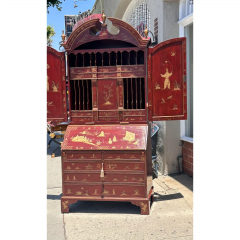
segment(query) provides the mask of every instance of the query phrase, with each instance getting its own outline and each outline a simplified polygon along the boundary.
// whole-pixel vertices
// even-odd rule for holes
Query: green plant
[[[47,9],[52,6],[53,7],[57,6],[56,7],[60,12],[62,10],[61,3],[62,5],[62,1],[56,0],[47,0]],[[48,9],[47,12],[49,13]]]
[[[51,47],[52,45],[53,39],[52,38],[55,34],[54,28],[53,27],[49,25],[48,27],[47,25],[47,45]]]

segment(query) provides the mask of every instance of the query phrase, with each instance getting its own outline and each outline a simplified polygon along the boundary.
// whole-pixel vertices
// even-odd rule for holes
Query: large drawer
[[[144,161],[145,159],[145,153],[143,152],[124,153],[121,153],[121,151],[117,152],[119,153],[113,152],[105,152],[104,155],[104,160],[123,160],[140,161]]]
[[[75,153],[64,153],[65,156],[63,156],[63,160],[100,160],[102,159],[102,155],[101,152],[84,152],[78,151]]]
[[[104,184],[103,192],[103,196],[106,197],[111,197],[130,198],[134,198],[145,197],[145,186],[134,185],[128,186],[130,185],[112,185]]]
[[[98,170],[99,172],[99,174],[102,167],[102,166],[101,162],[97,161],[84,161],[80,162],[70,161],[66,161],[68,162],[63,162],[63,171],[77,171],[88,170],[86,171],[94,170]]]
[[[131,172],[133,173],[114,172],[110,172],[106,171],[104,175],[104,183],[116,183],[116,182],[120,184],[122,183],[126,184],[130,183],[130,184],[134,183],[141,184],[145,184],[145,176],[143,172],[143,174],[135,173]]]
[[[91,173],[93,172],[85,173],[64,173],[63,176],[63,180],[65,184],[68,183],[90,183],[97,182],[102,183],[100,182],[109,183],[121,183],[126,184],[128,183],[145,184],[145,175],[143,174],[129,173],[123,173],[119,172],[117,173],[105,171],[104,175],[104,179],[100,177],[100,172],[98,173]]]
[[[111,161],[105,160],[104,163],[104,170],[112,170],[119,171],[119,170],[124,172],[125,171],[145,171],[145,163],[143,162],[129,162]]]
[[[103,187],[103,185],[101,184],[88,185],[80,184],[74,185],[68,184],[64,184],[63,187],[63,196],[77,196],[88,197],[101,196],[102,191]]]
[[[145,171],[145,163],[143,162],[129,162],[111,161],[105,160],[103,165],[103,169],[106,170],[125,171]],[[88,170],[86,171],[93,170],[100,171],[102,167],[102,162],[96,161],[84,161],[80,162],[70,161],[72,162],[68,161],[67,162],[63,162],[63,171],[79,171]]]
[[[63,175],[63,179],[64,183],[77,183],[75,182],[90,183],[97,182],[101,183],[102,181],[101,177],[100,176],[100,170],[99,173],[64,173]]]
[[[93,151],[89,152],[85,152],[80,150],[79,151],[71,152],[63,152],[63,159],[64,161],[75,160],[101,160],[103,155],[103,159],[106,160],[119,160],[138,161],[144,161],[145,159],[145,152],[131,152],[125,153],[120,151],[116,152],[97,152]]]
[[[79,184],[75,185],[67,184],[63,186],[63,195],[66,196],[95,197],[99,196],[108,197],[129,198],[139,198],[145,197],[145,186],[135,185],[130,185],[132,186],[126,185],[119,185],[101,184],[89,185]]]

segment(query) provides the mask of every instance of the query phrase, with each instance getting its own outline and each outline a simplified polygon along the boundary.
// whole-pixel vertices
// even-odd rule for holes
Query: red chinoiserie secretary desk
[[[153,198],[151,146],[151,121],[174,120],[182,120],[187,118],[186,85],[186,38],[171,39],[150,48],[150,38],[142,37],[132,26],[125,22],[114,18],[108,18],[117,29],[118,33],[114,35],[109,32],[105,23],[105,15],[94,14],[75,26],[74,30],[67,40],[62,42],[67,54],[67,59],[65,63],[65,54],[48,47],[47,52],[47,115],[48,121],[61,122],[67,122],[67,104],[69,100],[69,113],[70,121],[66,131],[61,151],[62,167],[62,185],[61,212],[69,212],[69,205],[79,200],[102,201],[128,201],[140,207],[142,214],[148,215],[150,211],[150,202]],[[69,97],[67,100],[66,89],[65,68],[67,68]],[[147,37],[147,28],[144,33]]]

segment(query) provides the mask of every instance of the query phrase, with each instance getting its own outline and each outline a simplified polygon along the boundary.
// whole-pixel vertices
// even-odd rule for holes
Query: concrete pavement
[[[155,193],[150,215],[146,216],[140,214],[140,208],[127,202],[78,202],[70,206],[70,214],[61,214],[60,199],[62,195],[61,168],[60,150],[56,151],[56,158],[51,158],[51,154],[56,145],[53,141],[50,149],[47,150],[47,220],[47,240],[88,240],[97,239],[116,240],[129,239],[133,240],[170,239],[188,240],[193,239],[193,179],[183,174],[172,176],[161,176],[153,181]]]

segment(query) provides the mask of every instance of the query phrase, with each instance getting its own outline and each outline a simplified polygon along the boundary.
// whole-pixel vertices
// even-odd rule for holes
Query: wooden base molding
[[[64,213],[69,213],[69,205],[77,202],[78,201],[119,201],[123,202],[123,201],[127,202],[131,202],[132,204],[140,207],[141,211],[141,215],[149,215],[150,213],[150,202],[153,202],[153,196],[151,193],[150,198],[128,199],[116,198],[103,198],[103,196],[97,198],[85,197],[62,197],[61,200],[61,212]]]

